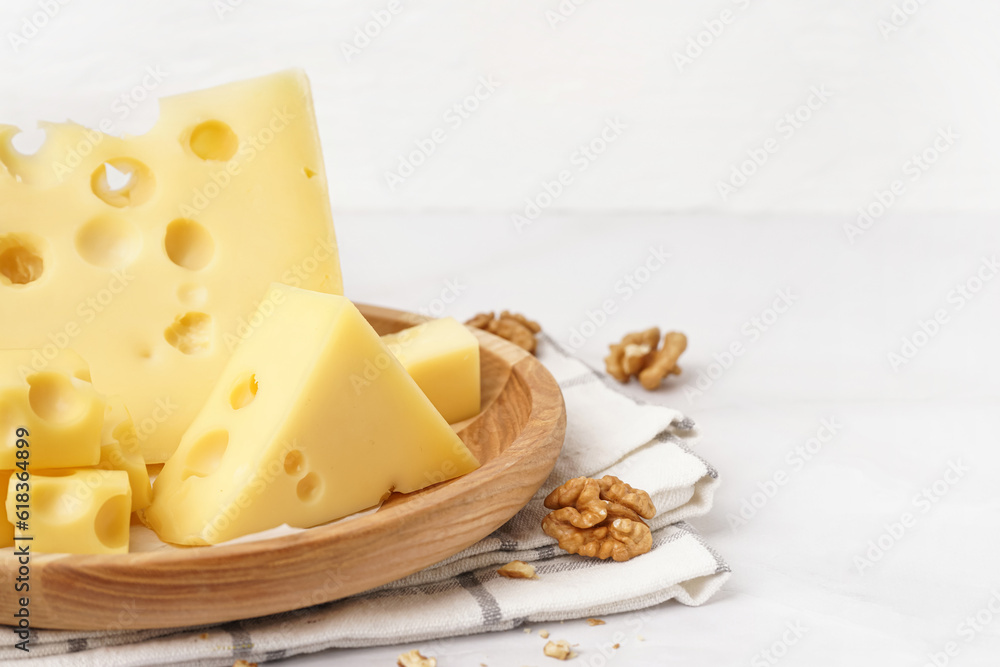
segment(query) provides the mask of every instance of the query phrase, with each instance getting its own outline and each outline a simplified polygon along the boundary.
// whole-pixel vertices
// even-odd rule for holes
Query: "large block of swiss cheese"
[[[95,383],[108,393],[122,396],[135,422],[142,453],[148,463],[165,462],[205,401],[237,343],[252,333],[272,305],[258,301],[273,281],[338,295],[342,290],[323,163],[308,83],[303,73],[291,71],[163,99],[156,127],[144,136],[117,138],[73,124],[45,124],[47,139],[36,155],[22,156],[9,143],[18,129],[0,125],[0,348],[39,349],[25,373],[42,373],[60,348],[73,348],[89,361]]]
[[[466,473],[478,467],[478,462],[353,304],[345,298],[274,284],[268,295],[275,309],[237,349],[208,400],[155,481],[152,505],[144,511],[145,521],[166,541],[181,544],[212,544],[284,524],[307,528],[374,506],[391,491],[410,492]]]

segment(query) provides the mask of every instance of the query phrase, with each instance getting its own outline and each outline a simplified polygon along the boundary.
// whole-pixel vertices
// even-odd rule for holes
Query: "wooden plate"
[[[481,346],[483,413],[454,427],[483,465],[472,473],[410,495],[394,494],[376,513],[346,522],[321,526],[279,538],[239,544],[117,555],[35,555],[30,563],[30,614],[33,627],[92,630],[163,628],[216,623],[296,609],[342,598],[406,576],[452,555],[490,534],[523,507],[547,478],[561,449],[565,431],[565,408],[556,381],[532,355],[498,337],[476,330]],[[384,308],[358,305],[379,334],[394,332],[421,322],[427,318]],[[13,588],[17,565],[9,555],[0,564],[0,615],[9,620],[15,609]]]

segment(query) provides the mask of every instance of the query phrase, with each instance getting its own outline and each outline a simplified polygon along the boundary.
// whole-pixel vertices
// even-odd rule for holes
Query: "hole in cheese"
[[[297,483],[296,492],[299,499],[304,502],[312,501],[320,495],[322,484],[321,478],[314,472],[310,472]]]
[[[208,294],[208,289],[204,286],[192,283],[182,284],[178,289],[177,294],[178,299],[187,306],[198,307],[202,306],[207,302]]]
[[[238,148],[239,142],[237,135],[228,124],[217,120],[210,120],[199,124],[191,130],[188,144],[195,155],[204,160],[226,161],[232,158]]]
[[[28,156],[36,154],[44,144],[47,137],[45,130],[41,128],[23,130],[11,138],[10,143],[13,148],[20,154],[24,156]]]
[[[22,285],[32,283],[40,278],[44,269],[44,262],[41,250],[41,243],[33,239],[31,235],[23,234],[9,234],[0,238],[0,281],[10,285]]]
[[[54,372],[44,372],[30,376],[27,380],[29,386],[28,400],[31,410],[40,418],[45,421],[58,424],[70,423],[80,418],[86,412],[89,402],[79,394],[68,377]]]
[[[112,269],[125,267],[133,261],[140,251],[142,244],[141,234],[133,224],[120,218],[102,216],[91,220],[80,227],[76,235],[75,243],[78,254],[88,263],[96,267]]]
[[[89,369],[80,369],[73,372],[73,377],[77,378],[77,379],[88,383],[92,383],[92,379],[91,374]]]
[[[189,355],[210,353],[212,345],[213,324],[211,315],[200,312],[189,312],[176,318],[174,322],[165,330],[164,337],[168,343],[183,353]]]
[[[117,495],[107,499],[95,515],[94,524],[95,535],[104,546],[110,549],[117,549],[127,545],[129,537],[129,524],[131,508],[131,503],[127,495]]]
[[[229,441],[229,432],[224,429],[219,429],[210,432],[200,438],[192,447],[185,460],[185,467],[184,480],[191,476],[202,477],[210,475],[217,469],[228,447]]]
[[[238,410],[250,404],[254,399],[258,390],[258,383],[254,374],[248,372],[239,377],[233,386],[230,396],[230,404],[234,410]]]
[[[175,265],[194,271],[202,269],[207,266],[214,256],[215,244],[211,235],[205,227],[196,221],[185,219],[177,219],[168,224],[165,236],[164,245],[167,256]]]
[[[91,174],[91,189],[96,196],[106,203],[117,208],[139,205],[150,199],[155,189],[155,179],[151,170],[143,163],[132,158],[119,157],[111,159],[102,164]]]
[[[284,469],[287,474],[293,475],[303,471],[305,467],[305,458],[301,451],[297,450],[291,450],[286,456],[284,460]]]
[[[314,177],[317,173],[315,171],[307,167],[305,167],[303,171],[304,171],[305,176],[310,179]]]

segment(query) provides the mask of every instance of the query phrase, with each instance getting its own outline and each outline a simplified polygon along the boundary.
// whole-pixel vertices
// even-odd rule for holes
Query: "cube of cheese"
[[[16,536],[31,536],[31,551],[45,553],[106,554],[128,552],[131,506],[131,490],[126,472],[92,469],[71,469],[30,474],[28,506],[27,531],[15,528]],[[16,477],[10,477],[6,502],[6,513],[9,521],[15,522],[19,511],[14,488]]]
[[[434,320],[382,337],[383,341],[446,420],[451,424],[477,415],[480,410],[480,367],[478,339],[469,329],[451,317]]]
[[[79,355],[69,350],[61,350],[48,357],[40,350],[0,350],[0,469],[12,470],[17,462],[16,453],[17,430],[24,427],[29,433],[29,465],[34,469],[96,465],[100,458],[101,432],[104,420],[105,402],[91,384],[88,366]]]
[[[148,472],[139,448],[138,439],[133,422],[121,398],[117,397],[108,397],[101,440],[99,468],[109,470],[121,470],[127,473],[131,490],[132,512],[146,508],[151,503],[152,491]]]
[[[479,463],[391,353],[354,305],[345,298],[278,285],[275,311],[237,349],[205,405],[155,481],[153,503],[144,513],[145,522],[165,541],[181,544],[213,544],[287,523],[300,528],[313,526],[374,506],[392,491],[409,492],[467,473]]]
[[[0,348],[73,348],[88,360],[100,390],[123,397],[135,421],[141,450],[148,463],[165,462],[202,406],[238,342],[251,334],[272,306],[264,292],[274,280],[322,292],[341,293],[341,279],[323,163],[308,82],[303,72],[290,71],[163,99],[156,127],[143,136],[120,138],[73,124],[45,124],[46,141],[34,155],[20,155],[10,143],[18,128],[0,127]]]
[[[108,397],[106,401],[105,413],[102,431],[100,438],[100,459],[96,467],[105,470],[119,470],[127,473],[132,494],[132,511],[137,511],[150,505],[152,494],[151,485],[148,472],[138,446],[138,441],[133,423],[123,402],[119,397]],[[52,468],[38,471],[44,475],[58,475],[63,473],[63,468]]]

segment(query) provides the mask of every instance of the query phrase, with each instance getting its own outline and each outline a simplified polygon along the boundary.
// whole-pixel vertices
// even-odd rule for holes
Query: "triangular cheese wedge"
[[[390,352],[354,305],[345,298],[274,284],[265,299],[275,308],[238,346],[213,392],[155,481],[153,504],[143,513],[146,521],[165,541],[181,544],[213,544],[285,524],[297,527],[314,526],[376,505],[392,490],[409,493],[478,468],[478,462]]]

